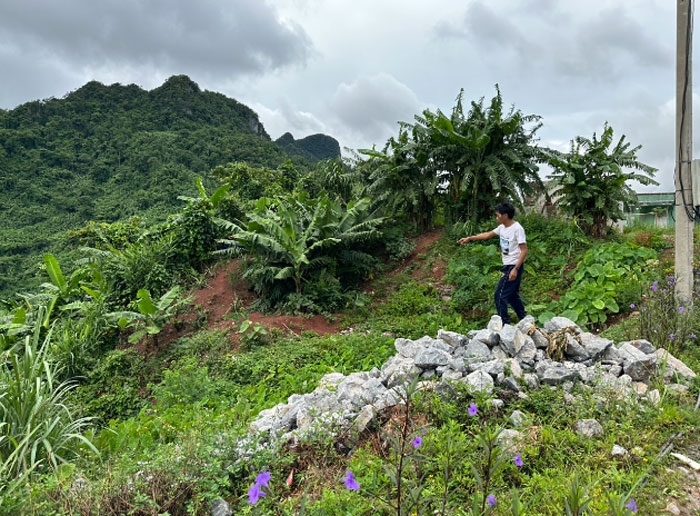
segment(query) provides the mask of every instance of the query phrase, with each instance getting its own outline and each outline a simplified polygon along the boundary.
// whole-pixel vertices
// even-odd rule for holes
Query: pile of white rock
[[[530,315],[514,326],[502,323],[500,317],[494,315],[485,329],[470,332],[466,335],[440,330],[436,338],[426,336],[416,340],[401,338],[395,340],[396,354],[379,369],[349,374],[331,373],[322,378],[317,388],[311,393],[291,395],[287,402],[261,412],[251,425],[252,435],[258,446],[284,442],[295,442],[320,432],[363,431],[383,409],[402,403],[407,385],[417,380],[419,388],[448,389],[461,381],[474,390],[492,393],[496,384],[525,396],[528,389],[560,387],[569,390],[578,382],[604,392],[657,404],[660,399],[659,390],[649,388],[649,378],[663,378],[669,388],[680,393],[687,391],[687,383],[697,375],[682,362],[663,349],[656,349],[648,340],[636,340],[617,343],[585,331],[565,317],[555,317],[539,329]]]

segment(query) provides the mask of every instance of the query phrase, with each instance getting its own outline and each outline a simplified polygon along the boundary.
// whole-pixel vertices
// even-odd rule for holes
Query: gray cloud
[[[336,0],[328,3],[311,0],[57,0],[0,0],[0,108],[12,108],[21,103],[51,96],[60,97],[93,79],[105,83],[134,83],[148,90],[158,86],[170,75],[187,74],[202,87],[238,99],[257,111],[273,139],[289,130],[298,139],[314,132],[326,132],[351,149],[379,145],[398,132],[397,121],[410,121],[425,108],[449,112],[461,87],[467,100],[490,99],[498,83],[505,102],[524,112],[543,115],[542,144],[567,147],[569,140],[578,135],[590,136],[608,120],[618,134],[626,134],[633,145],[643,144],[640,159],[665,171],[673,169],[673,110],[666,107],[674,95],[675,5],[667,0],[591,0],[584,2],[553,0],[436,0],[408,5],[400,0]]]
[[[213,75],[231,75],[262,72],[305,61],[311,48],[310,39],[301,27],[278,18],[272,4],[259,0],[172,2],[168,0],[153,0],[146,2],[134,0],[65,0],[58,3],[52,0],[6,1],[0,3],[0,45],[28,60],[49,59],[70,63],[77,69],[125,68],[167,71],[171,73],[199,73]]]
[[[38,57],[34,60],[28,60],[10,49],[0,46],[0,60],[2,71],[2,85],[0,89],[0,108],[12,108],[23,102],[54,96],[61,96],[76,86],[67,76],[64,69],[57,63],[48,59]]]
[[[621,7],[608,8],[598,11],[582,11],[575,21],[571,13],[564,13],[550,1],[535,5],[531,2],[518,6],[511,13],[491,3],[477,1],[468,6],[463,16],[455,21],[445,21],[435,26],[435,33],[444,38],[459,38],[468,40],[490,64],[502,70],[513,69],[546,75],[550,81],[559,82],[573,79],[589,82],[618,81],[630,76],[633,70],[646,69],[666,70],[673,65],[673,49],[654,36],[648,28]]]
[[[570,53],[568,59],[561,53],[552,52],[554,70],[576,78],[586,78],[590,80],[611,79],[618,79],[626,77],[632,68],[641,69],[668,69],[673,66],[673,51],[651,38],[647,29],[620,8],[615,8],[600,12],[596,17],[587,20],[575,31],[569,44],[565,44],[565,48]]]
[[[388,74],[377,74],[379,75],[361,77],[351,83],[343,83],[339,85],[330,102],[331,111],[350,131],[362,134],[365,138],[382,144],[388,137],[397,133],[399,121],[412,121],[414,115],[421,111],[421,105],[416,96],[411,89]]]

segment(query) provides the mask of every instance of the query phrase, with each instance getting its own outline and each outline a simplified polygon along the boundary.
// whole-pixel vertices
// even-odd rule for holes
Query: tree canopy
[[[315,135],[309,141],[311,152],[289,154],[269,137],[255,112],[235,100],[218,93],[203,91],[188,76],[180,75],[170,78],[154,90],[146,91],[135,85],[106,85],[93,81],[59,99],[53,98],[25,103],[12,110],[0,112],[0,279],[0,296],[12,293],[22,286],[36,285],[41,252],[52,251],[64,261],[71,252],[63,241],[66,230],[77,228],[89,221],[111,222],[137,216],[155,222],[180,209],[179,195],[196,195],[195,179],[200,176],[209,190],[218,186],[210,171],[231,162],[246,162],[255,167],[275,168],[290,160],[298,167],[309,168],[319,160],[312,144],[321,141],[326,144],[325,154],[333,154],[333,141],[339,156],[339,146],[331,136]]]

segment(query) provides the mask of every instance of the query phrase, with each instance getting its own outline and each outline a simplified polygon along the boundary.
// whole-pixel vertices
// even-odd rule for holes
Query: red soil
[[[276,329],[289,336],[298,336],[305,332],[313,332],[319,335],[338,333],[344,324],[342,315],[336,315],[330,318],[319,315],[308,317],[277,314],[265,314],[250,311],[250,307],[257,297],[248,284],[239,278],[240,259],[218,265],[212,270],[203,286],[192,291],[187,295],[192,297],[187,313],[180,315],[174,324],[167,325],[158,337],[158,349],[165,349],[173,340],[195,332],[202,328],[227,330],[229,339],[235,350],[240,343],[239,325],[247,319],[268,329]],[[435,230],[416,237],[416,247],[413,253],[396,268],[396,272],[408,269],[412,270],[411,277],[419,281],[441,281],[446,271],[446,262],[437,258],[427,268],[423,262],[424,254],[429,247],[442,237],[442,230]],[[158,351],[151,343],[141,342],[138,348],[148,354]]]

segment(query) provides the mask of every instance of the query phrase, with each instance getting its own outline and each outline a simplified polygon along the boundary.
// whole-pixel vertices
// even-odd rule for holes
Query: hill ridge
[[[0,110],[0,175],[3,179],[0,194],[0,298],[38,285],[40,255],[49,251],[57,255],[62,263],[75,255],[63,236],[69,230],[81,227],[89,221],[112,222],[138,215],[147,221],[160,221],[183,206],[178,196],[197,196],[196,178],[200,176],[209,192],[218,185],[210,172],[216,167],[234,162],[245,162],[254,167],[274,169],[289,160],[302,169],[311,167],[320,159],[312,153],[288,152],[271,140],[257,114],[249,107],[220,93],[203,90],[187,75],[175,75],[149,92],[136,85],[104,84],[93,80],[60,98],[30,101],[8,111]]]

